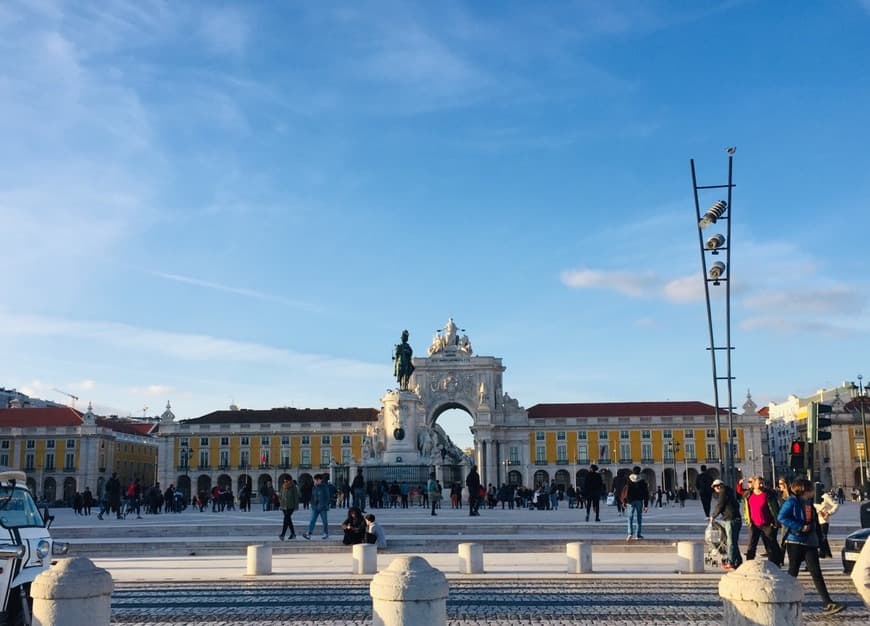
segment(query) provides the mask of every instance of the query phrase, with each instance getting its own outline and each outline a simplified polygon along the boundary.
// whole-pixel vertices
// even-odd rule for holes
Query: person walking
[[[627,510],[627,523],[628,535],[626,541],[629,542],[635,539],[643,539],[642,530],[642,525],[643,513],[647,512],[649,501],[649,491],[647,483],[640,475],[642,469],[638,466],[635,466],[628,478],[626,498],[624,504]]]
[[[714,491],[712,486],[713,480],[708,470],[706,465],[701,465],[699,474],[696,479],[696,489],[701,502],[705,517],[710,517],[712,496]]]
[[[436,516],[437,514],[435,510],[441,498],[441,491],[439,487],[435,472],[430,472],[426,490],[428,495],[429,502],[431,503],[431,515]]]
[[[322,520],[323,530],[322,540],[328,540],[329,536],[328,523],[328,511],[330,507],[330,494],[328,486],[323,480],[323,476],[317,473],[314,477],[314,485],[311,492],[311,503],[310,507],[312,512],[307,532],[302,535],[306,540],[310,540],[318,518]]]
[[[283,513],[283,521],[281,533],[279,535],[279,539],[283,541],[288,530],[290,531],[289,539],[294,539],[296,535],[294,525],[292,519],[292,515],[298,507],[300,496],[298,488],[292,478],[287,476],[282,483],[279,495],[279,506]]]
[[[351,484],[352,496],[352,505],[364,513],[366,506],[366,486],[362,469],[359,468]]]
[[[604,487],[603,481],[596,464],[591,464],[584,483],[583,494],[585,502],[586,518],[587,523],[590,519],[590,514],[594,509],[595,519],[596,522],[600,522],[600,517],[599,512],[601,495]]]
[[[479,508],[481,483],[477,466],[473,465],[466,479],[466,485],[468,489],[469,509],[469,516],[479,516],[478,506]]]
[[[767,553],[768,560],[782,568],[784,557],[777,538],[779,524],[777,520],[780,508],[779,500],[776,494],[765,486],[763,476],[754,476],[749,479],[750,489],[744,497],[743,515],[745,523],[750,527],[750,537],[745,559],[751,560],[755,558],[758,541],[761,537]]]
[[[617,510],[618,517],[623,517],[625,510],[625,497],[627,497],[627,485],[628,479],[624,473],[617,473],[612,482],[612,491]]]
[[[722,525],[725,531],[726,555],[722,565],[723,569],[736,569],[743,562],[739,550],[739,535],[742,524],[740,508],[737,498],[733,489],[725,484],[721,479],[715,479],[711,485],[717,496],[717,503],[709,518],[711,522],[717,517],[722,516]]]
[[[824,616],[840,613],[845,609],[845,605],[833,601],[827,589],[820,567],[818,550],[819,542],[818,517],[813,502],[814,486],[807,478],[797,478],[790,485],[792,495],[785,501],[779,513],[778,520],[786,530],[786,549],[789,560],[788,574],[797,578],[802,563],[806,562],[806,566],[813,580],[816,589],[822,599]]]

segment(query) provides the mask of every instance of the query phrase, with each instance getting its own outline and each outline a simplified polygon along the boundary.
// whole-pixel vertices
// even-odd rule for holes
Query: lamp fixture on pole
[[[728,158],[728,183],[723,185],[698,185],[696,175],[694,159],[690,161],[702,272],[706,305],[714,397],[716,433],[716,443],[720,465],[720,472],[732,486],[736,481],[733,419],[732,370],[731,358],[734,348],[731,343],[730,297],[731,291],[731,217],[733,213],[732,199],[733,181],[733,155],[737,148],[727,148]],[[720,323],[724,328],[724,344],[718,341],[714,328],[714,318],[710,287],[720,286],[724,282],[724,316]],[[700,205],[699,191],[726,189],[726,199],[717,199],[702,216]],[[704,229],[721,221],[726,223],[726,234],[715,234],[704,240]],[[723,443],[721,419],[723,412],[727,412],[727,448]],[[727,403],[725,407],[720,406],[720,386],[724,381]],[[708,262],[708,255],[717,255],[719,260],[723,252],[725,259]]]

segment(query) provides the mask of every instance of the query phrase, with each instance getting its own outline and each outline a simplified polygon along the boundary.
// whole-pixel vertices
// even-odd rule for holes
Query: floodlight
[[[723,200],[719,200],[708,209],[699,223],[699,228],[704,228],[710,224],[715,222],[723,215],[727,208],[727,202]]]

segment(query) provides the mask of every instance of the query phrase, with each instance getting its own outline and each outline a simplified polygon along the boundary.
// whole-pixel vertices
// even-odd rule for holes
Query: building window
[[[567,454],[567,446],[564,444],[557,444],[557,462],[567,462],[568,459]]]
[[[55,458],[54,453],[46,453],[45,462],[45,471],[55,471]]]
[[[650,462],[653,460],[652,453],[652,444],[649,442],[641,442],[641,448],[642,460],[646,462]]]
[[[536,446],[536,463],[546,463],[546,455],[545,446]]]
[[[229,450],[220,450],[220,464],[222,468],[227,468],[229,465]]]
[[[519,452],[519,448],[515,446],[511,446],[509,449],[509,462],[512,464],[519,464],[520,462]]]
[[[664,461],[668,462],[672,462],[674,459],[674,451],[673,446],[669,445],[665,445],[663,449],[664,451]]]
[[[268,449],[261,450],[260,463],[261,467],[268,467],[270,464],[270,455]]]
[[[587,439],[587,432],[585,431],[579,431],[577,434],[577,439],[579,440],[586,441]]]
[[[310,436],[306,435],[301,436],[301,441],[302,445],[310,445]]]
[[[10,441],[8,440],[3,440],[1,441],[0,442],[0,449],[9,449],[10,447]]]
[[[545,433],[542,431],[536,431],[535,438],[536,441],[545,441]]]
[[[588,445],[584,443],[582,444],[578,444],[578,451],[577,453],[578,457],[577,459],[578,463],[582,463],[585,464],[589,462],[588,455]]]
[[[687,461],[690,459],[695,459],[695,443],[685,443],[684,452],[685,457]]]
[[[9,457],[8,453],[2,453],[4,454],[0,454],[0,466],[7,467],[9,466]]]
[[[75,469],[75,456],[73,452],[67,452],[65,455],[65,463],[64,468],[67,470],[71,470]]]
[[[672,430],[668,429],[664,430],[663,431],[663,439],[671,439],[672,437]]]
[[[25,457],[25,470],[32,471],[35,469],[35,458],[32,453],[28,453]]]
[[[609,445],[606,440],[604,442],[599,444],[599,450],[598,463],[607,463],[612,461],[609,450]]]
[[[55,440],[51,439],[46,441],[46,445],[47,449],[54,449],[55,447]]]
[[[290,438],[288,435],[285,435],[281,436],[281,445],[284,446],[289,446],[290,444]]]
[[[35,440],[26,440],[26,448],[29,449],[34,449],[35,447]]]
[[[350,445],[351,443],[351,436],[349,435],[342,435],[341,440],[342,445]]]
[[[229,437],[221,437],[220,440],[220,445],[223,446],[229,446]]]
[[[609,432],[607,431],[600,431],[599,434],[599,441],[605,441],[609,439]]]
[[[247,450],[240,450],[240,464],[245,468],[250,467],[250,452]]]
[[[685,430],[684,433],[684,439],[693,439],[694,437],[694,431],[692,430]]]
[[[281,465],[285,468],[289,468],[290,464],[290,452],[289,448],[282,448],[281,453]]]
[[[341,453],[341,464],[348,465],[352,463],[351,449],[347,448],[342,448]]]
[[[328,466],[331,462],[332,458],[331,455],[331,451],[328,449],[321,449],[321,457],[320,462],[321,466]]]
[[[311,463],[311,454],[310,449],[301,449],[301,463],[303,466],[310,467]]]
[[[200,440],[200,446],[207,447],[208,447],[209,443],[209,438],[207,437],[201,437]]]
[[[716,437],[715,430],[716,429],[707,429],[706,432],[706,438],[710,439],[714,439]]]
[[[711,461],[718,460],[717,447],[715,443],[708,443],[706,447],[707,456],[706,460]]]
[[[564,431],[558,431],[557,434],[557,438],[556,436],[557,441],[566,441],[566,432]]]
[[[651,438],[651,431],[649,430],[643,430],[641,434],[641,438],[645,440],[650,440]]]
[[[627,430],[624,430],[620,431],[620,439],[624,440],[628,440],[630,437],[629,431]]]
[[[249,436],[241,436],[240,440],[240,444],[244,446],[246,446],[250,445],[250,441]]]
[[[261,438],[260,445],[263,446],[267,446],[267,448],[270,444],[270,437],[268,436],[262,436]]]
[[[201,469],[209,467],[209,451],[206,449],[201,449],[199,457],[199,468]]]
[[[329,435],[322,435],[321,438],[321,445],[331,445],[331,436]]]
[[[183,437],[179,439],[180,448],[181,447],[189,447],[189,441],[187,437]]]
[[[632,462],[631,447],[630,443],[626,442],[622,442],[620,445],[620,457],[621,461],[626,462]]]
[[[66,440],[66,448],[69,449],[74,449],[76,445],[76,440],[74,439],[70,439]]]

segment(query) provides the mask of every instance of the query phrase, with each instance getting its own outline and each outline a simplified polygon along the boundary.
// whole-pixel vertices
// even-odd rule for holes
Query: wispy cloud
[[[112,347],[189,361],[220,361],[230,363],[251,363],[272,364],[284,367],[332,372],[336,375],[355,378],[381,375],[383,366],[321,354],[301,353],[256,343],[217,338],[207,335],[176,333],[137,327],[131,325],[109,322],[78,321],[44,316],[15,314],[0,310],[0,336],[38,336],[63,337],[96,342]]]
[[[230,286],[186,276],[174,274],[152,271],[147,271],[148,274],[167,280],[195,286],[267,301],[283,304],[291,307],[310,312],[322,312],[321,308],[313,304],[303,301],[295,300],[250,289]]]
[[[842,339],[853,337],[857,334],[868,334],[866,328],[835,323],[823,320],[817,320],[795,319],[784,316],[749,317],[738,324],[743,331],[764,331],[784,335],[822,335]]]
[[[862,288],[849,286],[834,286],[826,288],[797,289],[793,291],[763,291],[754,293],[744,298],[744,304],[750,309],[765,311],[777,311],[797,309],[806,314],[851,314],[863,312],[867,305],[868,297]]]
[[[150,396],[163,397],[167,397],[176,390],[172,387],[164,385],[155,384],[143,387],[131,387],[129,390],[131,394]]]
[[[641,297],[650,291],[650,283],[659,283],[659,278],[651,272],[635,273],[586,269],[577,269],[562,271],[561,280],[564,285],[573,288],[592,288],[610,290],[634,297]]]

